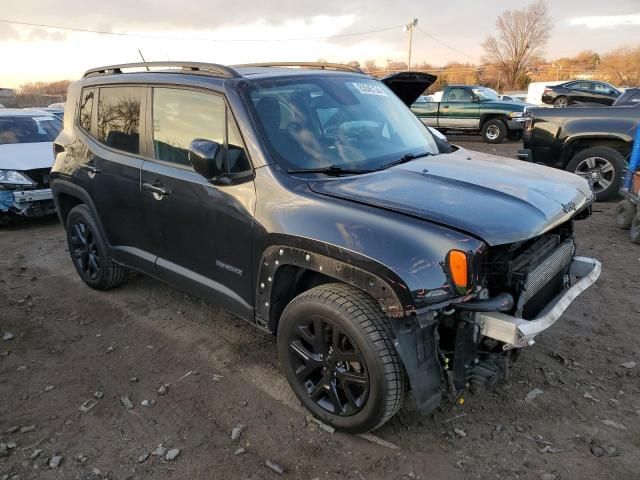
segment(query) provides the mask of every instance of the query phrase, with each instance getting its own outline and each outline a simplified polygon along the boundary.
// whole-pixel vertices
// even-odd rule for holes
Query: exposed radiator
[[[543,260],[542,263],[528,273],[518,300],[516,316],[521,316],[526,303],[559,273],[569,265],[575,253],[575,246],[573,240],[568,239],[564,241]]]

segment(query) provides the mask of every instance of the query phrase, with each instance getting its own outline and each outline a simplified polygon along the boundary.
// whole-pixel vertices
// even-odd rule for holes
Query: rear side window
[[[190,143],[196,139],[204,139],[214,141],[226,148],[226,168],[228,172],[242,172],[249,169],[249,164],[239,131],[228,110],[222,97],[213,94],[173,88],[153,88],[153,138],[154,158],[173,163],[189,166],[188,151]],[[227,117],[230,123],[227,127]]]
[[[463,88],[450,88],[448,96],[448,102],[470,102],[473,100],[472,96],[468,90]]]
[[[16,116],[0,116],[0,145],[28,143],[49,142],[53,141],[61,130],[62,124],[58,119],[53,116],[40,114],[31,116],[24,115]]]
[[[98,113],[97,130],[98,140],[109,147],[129,153],[138,154],[139,150],[140,111],[142,97],[145,91],[143,87],[110,87],[100,89],[98,104]]]
[[[94,101],[94,97],[95,93],[94,89],[88,89],[82,91],[79,114],[79,123],[82,128],[88,132],[90,132],[91,128],[91,121]]]

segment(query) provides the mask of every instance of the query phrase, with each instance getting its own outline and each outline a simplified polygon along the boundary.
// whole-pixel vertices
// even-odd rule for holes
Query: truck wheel
[[[555,108],[565,108],[569,106],[570,104],[568,97],[564,96],[559,96],[554,100],[553,104]]]
[[[407,382],[405,373],[390,336],[387,318],[373,298],[352,286],[335,283],[321,285],[299,295],[286,306],[279,323],[277,339],[279,359],[285,374],[294,392],[310,412],[323,422],[343,431],[358,433],[370,431],[380,426],[392,417],[401,406]]]
[[[611,148],[605,147],[593,147],[581,151],[572,158],[566,166],[566,170],[581,176],[590,181],[593,187],[596,201],[602,201],[611,199],[617,194],[620,187],[622,177],[625,166],[625,159],[619,152]]]
[[[481,131],[481,135],[483,139],[486,143],[496,144],[501,143],[504,139],[507,133],[507,127],[503,120],[497,119],[490,119],[483,124]]]
[[[636,214],[636,208],[628,199],[624,199],[619,202],[616,208],[616,224],[619,228],[624,229],[629,229],[631,225]]]
[[[633,219],[630,229],[630,238],[632,243],[636,244],[640,244],[640,213],[638,213]]]
[[[66,223],[68,248],[74,265],[80,277],[89,287],[99,290],[105,290],[113,288],[121,284],[126,276],[126,269],[112,261],[107,252],[106,244],[89,209],[86,205],[78,205],[69,212]]]

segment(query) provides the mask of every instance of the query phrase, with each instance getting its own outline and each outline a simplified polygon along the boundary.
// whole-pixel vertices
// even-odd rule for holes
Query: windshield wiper
[[[382,170],[401,164],[406,163],[410,161],[418,158],[430,156],[435,154],[429,152],[424,152],[416,154],[410,153],[406,154],[399,159],[395,161],[391,162],[380,167],[378,170]]]
[[[290,173],[320,173],[337,176],[345,174],[361,174],[370,173],[374,171],[370,169],[347,169],[334,165],[326,167],[307,168],[293,169],[288,169],[287,172]]]

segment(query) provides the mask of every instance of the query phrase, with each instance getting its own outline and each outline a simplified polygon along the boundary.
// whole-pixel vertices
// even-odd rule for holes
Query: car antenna
[[[142,60],[145,65],[146,70],[149,71],[151,71],[150,70],[144,57],[140,49],[138,49],[139,54]]]

